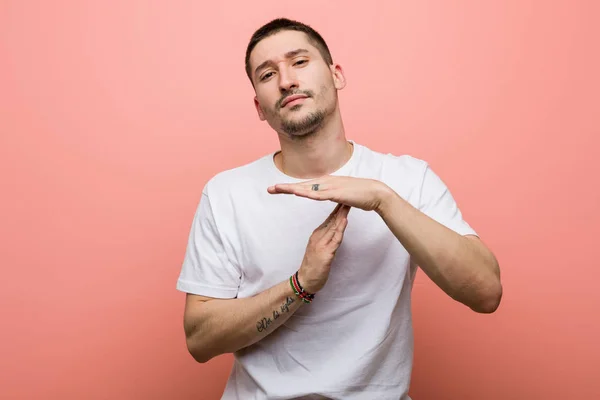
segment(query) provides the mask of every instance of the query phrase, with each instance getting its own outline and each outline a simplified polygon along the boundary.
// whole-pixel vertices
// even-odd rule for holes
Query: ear
[[[342,66],[338,64],[334,64],[330,66],[330,67],[332,74],[335,88],[339,90],[343,89],[346,85],[346,79],[343,72]]]
[[[263,111],[260,105],[256,96],[254,98],[254,103],[260,120],[263,121],[266,119]]]

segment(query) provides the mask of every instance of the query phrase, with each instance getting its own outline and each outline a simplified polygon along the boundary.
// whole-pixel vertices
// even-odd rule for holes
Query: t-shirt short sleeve
[[[449,189],[439,176],[432,170],[428,163],[424,162],[424,169],[420,184],[419,193],[419,209],[425,214],[450,229],[462,235],[477,235],[473,228],[465,221],[459,208]]]
[[[177,289],[183,292],[210,297],[221,298],[236,298],[239,289],[241,277],[239,269],[231,262],[228,256],[214,216],[209,197],[204,192],[194,216],[182,267],[177,283]]]

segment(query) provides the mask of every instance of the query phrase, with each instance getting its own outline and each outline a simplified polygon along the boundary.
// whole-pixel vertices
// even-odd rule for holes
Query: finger
[[[334,246],[338,246],[342,239],[348,222],[347,216],[351,207],[345,205],[341,207],[336,216],[335,227],[332,227],[333,231],[330,241],[334,242]],[[336,241],[339,239],[339,242]]]
[[[332,212],[327,218],[315,231],[316,235],[315,234],[315,239],[320,242],[327,244],[331,240],[330,237],[324,239],[327,235],[330,230],[335,228],[339,223],[338,219],[340,212],[344,205],[338,203]]]
[[[321,201],[326,200],[330,200],[333,193],[324,191],[320,189],[316,191],[308,187],[294,187],[283,193],[292,194],[298,196]]]
[[[329,226],[336,216],[343,205],[342,204],[338,203],[331,213],[329,215],[325,220],[317,229],[321,229],[326,227]]]
[[[329,243],[335,234],[335,230],[344,229],[346,228],[339,228],[344,220],[347,219],[347,214],[350,207],[343,205],[335,208],[339,209],[335,215],[333,220],[327,225],[328,227],[325,232],[321,239],[325,244]]]
[[[328,219],[334,218],[339,212],[339,211],[343,206],[343,204],[339,203],[337,203],[335,208],[332,211],[328,217]]]
[[[342,219],[347,218],[348,214],[349,211],[351,207],[346,205],[342,205],[340,202],[330,217],[328,218],[330,222],[326,222],[327,224],[332,223],[332,227],[335,228],[335,226],[339,225],[342,220]]]
[[[348,222],[347,218],[342,217],[340,221],[336,226],[336,227],[327,232],[324,239],[329,240],[325,243],[334,251],[337,250],[343,239],[344,235]]]
[[[349,207],[345,205],[342,205],[336,213],[334,222],[336,226],[340,224],[343,219],[347,217],[348,213]]]
[[[270,194],[291,194],[316,200],[328,200],[331,194],[323,194],[329,189],[330,189],[328,185],[321,182],[317,182],[317,180],[312,180],[304,182],[289,184],[278,184],[268,187],[267,190]]]
[[[345,205],[340,209],[339,213],[342,217],[347,218],[350,210],[353,207]]]
[[[290,190],[290,186],[292,185],[284,184],[276,184],[278,185],[274,185],[267,188],[267,191],[271,194],[278,194],[285,193]]]
[[[275,194],[280,193],[286,193],[290,194],[294,193],[299,190],[308,189],[312,187],[312,185],[303,181],[302,183],[280,184],[278,184],[271,186],[267,189],[269,193]]]
[[[321,242],[326,245],[330,243],[335,233],[335,228],[331,228],[330,226],[330,228],[326,230],[321,238]]]

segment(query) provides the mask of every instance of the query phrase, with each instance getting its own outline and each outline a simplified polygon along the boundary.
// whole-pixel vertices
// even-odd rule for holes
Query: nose
[[[285,68],[281,68],[279,75],[280,78],[279,83],[280,90],[282,94],[293,90],[294,89],[298,88],[298,83],[296,75],[293,69]]]

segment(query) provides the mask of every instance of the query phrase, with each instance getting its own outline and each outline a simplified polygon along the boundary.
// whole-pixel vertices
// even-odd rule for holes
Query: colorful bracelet
[[[291,286],[294,291],[294,292],[300,299],[306,303],[311,303],[314,298],[314,294],[310,294],[305,291],[302,287],[299,282],[298,276],[298,272],[295,273],[295,274],[290,277],[290,282]]]

